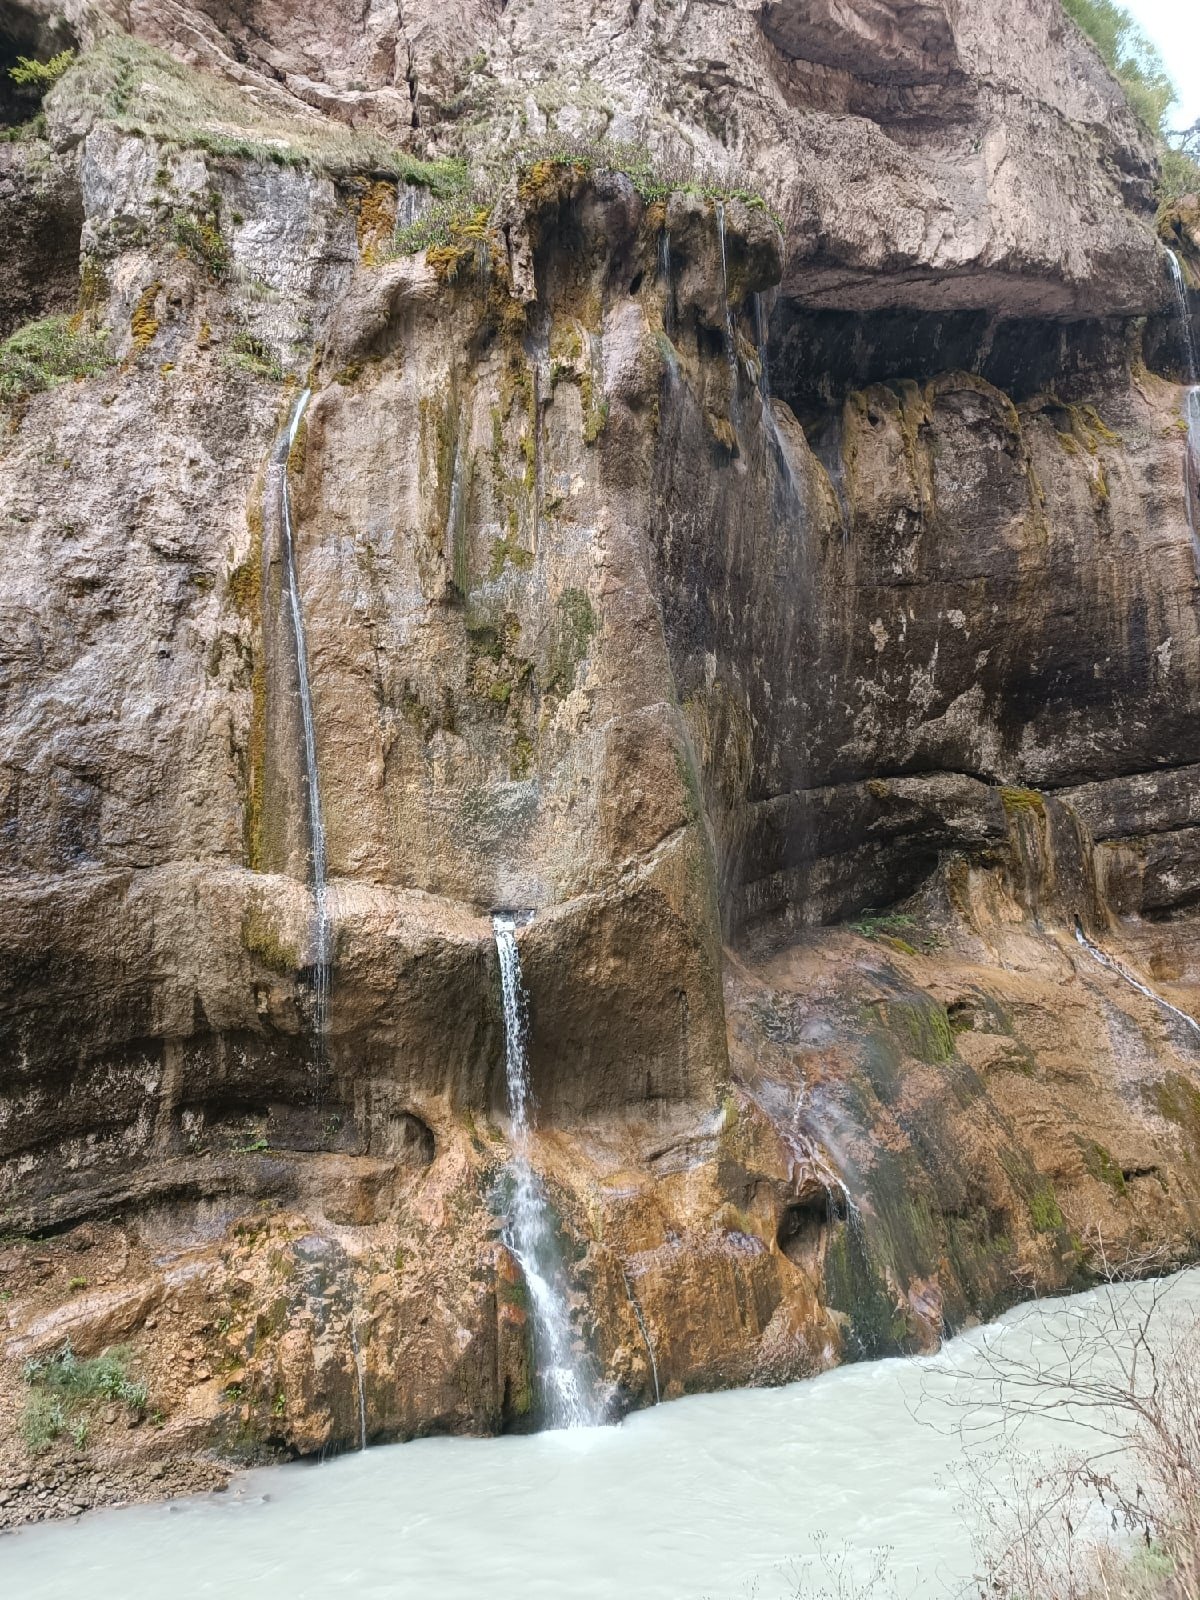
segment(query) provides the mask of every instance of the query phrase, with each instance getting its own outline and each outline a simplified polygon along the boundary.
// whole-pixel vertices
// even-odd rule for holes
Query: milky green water
[[[974,1569],[955,1473],[970,1451],[995,1448],[976,1428],[994,1397],[985,1351],[1051,1358],[1081,1313],[1113,1301],[1127,1322],[1152,1291],[1141,1285],[1034,1305],[952,1342],[934,1358],[853,1365],[798,1385],[690,1398],[631,1416],[621,1426],[492,1440],[435,1439],[373,1450],[317,1466],[299,1465],[251,1473],[225,1494],[166,1505],[92,1514],[71,1524],[43,1525],[0,1539],[0,1596],[23,1600],[243,1600],[281,1600],[350,1595],[369,1600],[596,1600],[772,1600],[793,1594],[798,1577],[824,1583],[820,1544],[866,1576],[879,1549],[888,1547],[894,1593],[933,1598],[953,1594]],[[1052,1416],[1025,1425],[1019,1449],[1041,1459],[1080,1441],[1066,1419]],[[1165,1316],[1177,1326],[1200,1316],[1200,1270],[1173,1279]],[[1007,1450],[988,1468],[997,1498],[1007,1493]]]

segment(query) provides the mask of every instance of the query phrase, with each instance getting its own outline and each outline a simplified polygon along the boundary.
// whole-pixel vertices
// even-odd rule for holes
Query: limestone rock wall
[[[44,135],[3,145],[0,332],[58,312],[110,338],[97,370],[7,403],[0,458],[0,1200],[7,1337],[0,1392],[18,1406],[29,1352],[131,1341],[161,1403],[163,1432],[103,1441],[113,1460],[320,1449],[430,1430],[527,1426],[538,1419],[523,1285],[505,1245],[503,1026],[489,912],[523,909],[537,1153],[572,1265],[575,1325],[617,1410],[663,1391],[793,1378],[851,1356],[919,1347],[1026,1292],[1086,1282],[1104,1248],[1192,1258],[1200,1197],[1194,1030],[1119,970],[1185,1011],[1197,1008],[1197,632],[1176,320],[1151,208],[1149,150],[1113,84],[1054,2],[693,6],[229,7],[69,7],[69,35],[93,51],[47,100]],[[315,1037],[311,855],[294,639],[282,585],[285,481],[305,627],[329,868],[333,966],[328,1030]],[[394,229],[435,209],[410,156],[466,155],[493,189],[424,251],[397,251]],[[66,39],[30,4],[4,48]],[[644,142],[673,181],[640,190],[625,139]],[[311,394],[286,461],[278,443],[305,390]]]

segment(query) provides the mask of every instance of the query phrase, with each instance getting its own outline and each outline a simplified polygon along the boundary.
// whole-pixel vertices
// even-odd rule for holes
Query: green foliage
[[[1161,140],[1165,137],[1165,114],[1176,98],[1175,88],[1160,55],[1130,12],[1113,0],[1063,0],[1064,9],[1094,42],[1106,64],[1120,83],[1132,109],[1148,130]]]
[[[432,248],[446,248],[486,240],[493,198],[475,189],[467,190],[464,180],[463,192],[448,196],[438,201],[421,217],[397,230],[393,246],[396,255],[413,255]]]
[[[180,250],[206,269],[213,278],[220,281],[228,275],[230,263],[227,246],[221,233],[218,218],[214,212],[198,215],[183,211],[176,211],[173,218],[173,237]]]
[[[92,1359],[79,1359],[68,1340],[55,1354],[33,1358],[24,1365],[23,1377],[30,1390],[19,1426],[28,1451],[39,1454],[66,1431],[80,1450],[87,1444],[90,1423],[81,1408],[91,1401],[123,1402],[138,1418],[145,1413],[148,1397],[146,1384],[129,1376],[129,1351],[117,1346]]]
[[[940,947],[942,941],[937,934],[923,928],[914,916],[904,913],[879,913],[868,911],[848,926],[859,936],[875,941],[887,943],[909,954],[929,953]]]
[[[769,209],[760,193],[726,173],[712,172],[682,160],[664,162],[656,160],[643,145],[559,135],[523,151],[519,163],[520,187],[526,196],[534,195],[553,169],[570,168],[585,176],[600,172],[618,172],[627,176],[643,200],[650,202],[667,199],[672,193],[684,192],[715,200],[737,200],[754,209]]]
[[[75,62],[76,56],[74,49],[65,49],[44,62],[18,55],[16,66],[10,67],[8,76],[18,86],[35,90],[44,95],[60,80]]]
[[[30,1359],[24,1366],[23,1373],[26,1384],[45,1393],[76,1401],[105,1400],[122,1402],[139,1415],[145,1410],[148,1396],[146,1385],[131,1378],[128,1369],[130,1354],[126,1347],[114,1347],[96,1358],[82,1359],[76,1356],[68,1339],[57,1353]]]
[[[29,143],[46,138],[47,127],[44,113],[39,111],[34,117],[25,122],[12,126],[0,128],[0,143],[13,143],[18,144]]]
[[[645,202],[660,201],[679,191],[717,200],[739,200],[750,208],[768,210],[763,197],[747,185],[684,162],[660,163],[642,146],[562,135],[522,149],[516,157],[519,195],[527,206],[556,194],[563,174],[569,171],[583,177],[609,171],[626,175]],[[470,184],[465,167],[444,177],[441,186],[427,185],[442,198],[423,216],[396,231],[394,250],[397,255],[447,251],[465,257],[488,235],[492,210],[513,166],[511,160],[478,183]],[[771,213],[778,227],[781,221]]]
[[[231,342],[230,363],[246,371],[274,382],[283,382],[284,373],[279,360],[264,342],[246,332],[238,332]]]
[[[66,1418],[61,1399],[36,1391],[28,1397],[21,1418],[20,1429],[26,1448],[33,1454],[42,1453],[66,1428]]]
[[[1181,142],[1178,147],[1169,144],[1161,153],[1161,175],[1159,188],[1161,197],[1166,202],[1176,201],[1186,195],[1200,194],[1200,162],[1187,146]]]
[[[1047,1180],[1042,1180],[1029,1196],[1029,1208],[1031,1220],[1036,1231],[1044,1233],[1055,1232],[1063,1227],[1063,1217],[1052,1187]]]
[[[26,325],[0,344],[0,404],[11,405],[31,394],[52,388],[62,382],[96,375],[110,364],[107,330],[90,329],[77,319],[60,316],[52,316]]]

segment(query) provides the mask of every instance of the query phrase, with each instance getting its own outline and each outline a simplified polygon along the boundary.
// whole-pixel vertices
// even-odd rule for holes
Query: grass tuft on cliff
[[[147,1385],[130,1374],[130,1353],[123,1347],[114,1347],[95,1358],[79,1358],[68,1340],[54,1353],[33,1358],[25,1363],[22,1375],[29,1390],[20,1428],[28,1450],[38,1454],[63,1433],[69,1431],[77,1446],[82,1446],[89,1432],[85,1410],[89,1402],[106,1401],[124,1404],[132,1415],[141,1418],[148,1405]]]
[[[458,160],[425,161],[393,146],[375,134],[352,130],[323,117],[306,118],[283,106],[276,110],[259,104],[233,85],[185,66],[166,53],[121,33],[106,37],[72,66],[46,100],[50,116],[77,122],[102,121],[130,134],[153,138],[169,146],[320,171],[336,178],[370,174],[422,186],[439,196],[456,192],[466,184],[466,167]]]
[[[526,190],[535,187],[539,170],[569,168],[586,175],[602,172],[620,173],[628,178],[642,199],[649,203],[667,198],[674,193],[685,193],[722,201],[737,200],[754,209],[770,210],[764,197],[735,174],[712,171],[682,160],[662,161],[655,158],[644,146],[560,135],[522,151],[519,162],[520,186]],[[773,220],[780,226],[780,219],[772,212]]]
[[[20,329],[0,345],[0,404],[13,405],[31,394],[52,388],[63,382],[94,376],[110,365],[108,334],[105,330],[92,329],[75,318],[55,315],[31,323]]]

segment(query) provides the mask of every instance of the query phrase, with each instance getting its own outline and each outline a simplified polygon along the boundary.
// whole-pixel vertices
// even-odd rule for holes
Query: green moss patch
[[[271,970],[284,975],[295,973],[300,967],[300,952],[284,940],[269,915],[263,908],[255,906],[247,909],[242,920],[241,935],[244,948]]]
[[[598,622],[589,597],[579,587],[569,587],[559,596],[555,609],[555,633],[549,656],[547,675],[544,686],[547,692],[562,696],[569,694],[574,687],[579,667],[587,657],[591,641],[598,631]]]

